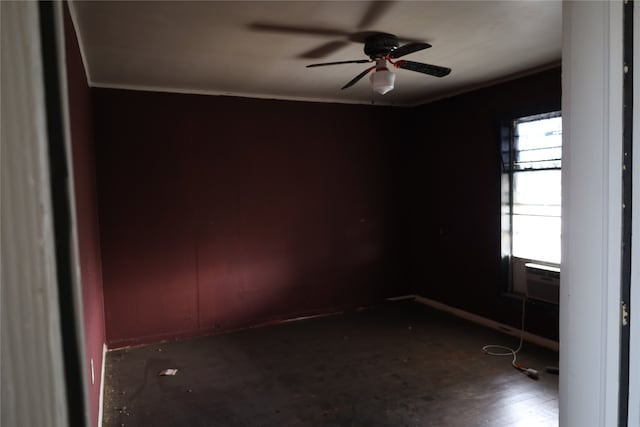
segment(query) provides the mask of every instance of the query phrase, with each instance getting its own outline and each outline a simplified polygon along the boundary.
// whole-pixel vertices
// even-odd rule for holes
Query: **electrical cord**
[[[521,351],[523,344],[523,337],[525,321],[525,315],[526,299],[522,298],[522,310],[520,334],[520,338],[518,347],[515,350],[509,347],[491,344],[489,345],[485,345],[482,349],[484,353],[493,356],[512,356],[512,361],[511,363],[514,368],[522,372],[533,379],[538,379],[538,371],[534,369],[526,367],[517,363],[517,354]]]

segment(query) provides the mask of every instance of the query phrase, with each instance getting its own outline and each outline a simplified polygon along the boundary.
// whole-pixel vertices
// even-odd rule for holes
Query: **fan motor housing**
[[[386,56],[387,55],[399,47],[399,42],[397,37],[391,34],[383,33],[379,33],[367,37],[365,41],[364,51],[366,55],[373,58]]]

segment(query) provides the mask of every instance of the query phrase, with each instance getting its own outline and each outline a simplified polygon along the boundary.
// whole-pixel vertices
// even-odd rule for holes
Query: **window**
[[[559,265],[561,261],[561,180],[562,126],[560,112],[520,118],[511,121],[503,126],[502,156],[503,163],[502,186],[502,256],[507,262],[534,261],[548,265]],[[522,285],[514,282],[511,290],[522,291]],[[515,269],[511,265],[509,270]]]

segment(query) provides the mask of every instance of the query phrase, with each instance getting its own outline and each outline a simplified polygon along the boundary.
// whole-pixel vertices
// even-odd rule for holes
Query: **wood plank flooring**
[[[509,357],[493,357],[483,354],[481,347],[486,344],[517,346],[517,340],[412,302],[395,302],[352,313],[258,328],[232,333],[109,352],[107,356],[104,419],[104,427],[166,426],[257,427],[320,426],[324,427],[345,426],[389,427],[394,426],[521,426],[558,426],[558,376],[544,373],[545,366],[557,366],[558,354],[525,344],[518,361],[541,371],[540,380],[532,380],[511,367]],[[176,376],[157,376],[159,370],[177,367]]]

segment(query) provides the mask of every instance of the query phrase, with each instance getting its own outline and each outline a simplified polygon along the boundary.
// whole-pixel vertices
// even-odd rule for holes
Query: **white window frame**
[[[503,168],[502,172],[501,197],[501,250],[506,277],[506,287],[507,292],[519,295],[526,295],[526,264],[533,263],[550,267],[555,269],[560,268],[560,264],[537,259],[517,257],[513,255],[513,195],[514,191],[513,178],[515,171],[513,166],[515,155],[516,128],[519,123],[541,120],[557,117],[562,117],[561,111],[551,111],[538,114],[515,117],[502,125],[503,136],[502,159]],[[561,166],[556,169],[561,170]]]

